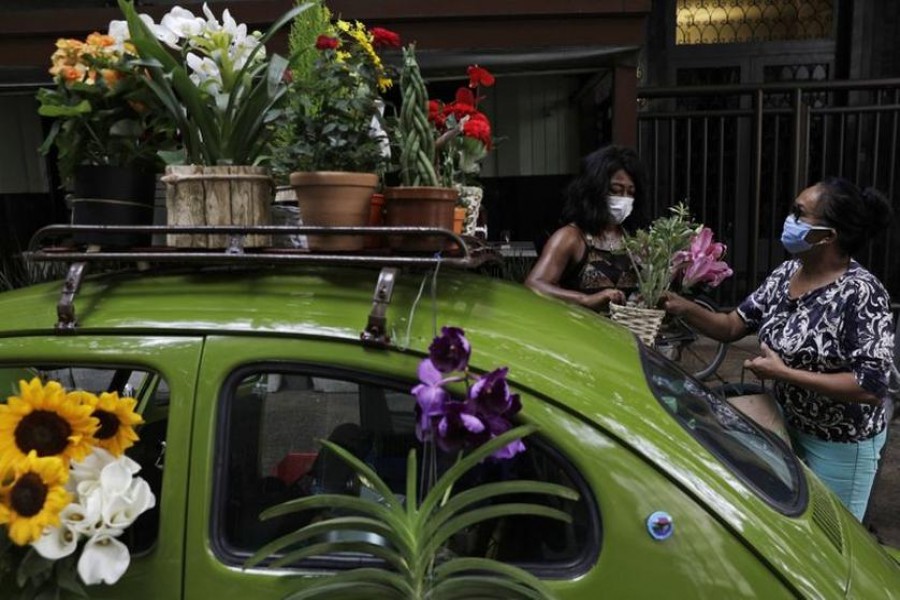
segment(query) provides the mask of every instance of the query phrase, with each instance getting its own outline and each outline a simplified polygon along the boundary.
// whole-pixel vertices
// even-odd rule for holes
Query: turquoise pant
[[[864,517],[877,470],[881,452],[886,442],[887,428],[879,434],[867,440],[851,443],[829,442],[808,434],[792,431],[791,436],[798,455],[829,489],[833,491],[853,515],[861,522]]]

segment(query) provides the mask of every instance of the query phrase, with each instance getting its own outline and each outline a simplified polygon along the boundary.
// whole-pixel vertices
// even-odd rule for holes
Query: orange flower
[[[65,65],[60,68],[59,73],[66,82],[70,83],[74,82],[79,81],[83,78],[83,67],[80,69],[76,66]]]
[[[124,77],[122,73],[114,69],[103,69],[101,72],[102,77],[107,86],[107,87],[111,88],[115,86],[118,81]]]
[[[89,35],[86,40],[87,44],[100,47],[105,47],[112,46],[115,42],[111,36],[98,33],[99,32],[94,32]]]

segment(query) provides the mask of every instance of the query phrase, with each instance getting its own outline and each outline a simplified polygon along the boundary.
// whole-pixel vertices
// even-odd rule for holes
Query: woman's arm
[[[666,292],[663,298],[663,308],[668,312],[681,318],[692,327],[711,338],[724,342],[732,342],[745,336],[747,332],[747,326],[735,310],[728,313],[709,311],[704,307],[692,301],[672,292]]]
[[[762,379],[772,379],[798,386],[840,401],[879,405],[881,400],[858,384],[855,374],[851,372],[823,373],[793,368],[786,365],[776,353],[763,343],[760,348],[761,356],[745,360],[744,366]]]
[[[547,242],[537,262],[526,279],[525,285],[536,292],[596,310],[602,309],[612,302],[623,304],[625,300],[624,292],[617,289],[609,289],[591,294],[586,294],[581,292],[560,287],[559,283],[569,264],[578,263],[585,251],[585,244],[576,228],[565,226],[556,231]]]

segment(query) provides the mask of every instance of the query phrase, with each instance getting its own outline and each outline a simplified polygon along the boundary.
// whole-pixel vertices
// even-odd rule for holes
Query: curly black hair
[[[877,190],[870,187],[862,189],[847,179],[836,177],[828,177],[816,184],[819,191],[819,209],[825,222],[837,232],[837,243],[844,253],[852,256],[864,246],[866,242],[887,227],[891,219],[891,206],[885,196]]]
[[[633,215],[627,221],[629,231],[645,225],[646,219],[642,209],[645,203],[647,184],[645,169],[638,155],[633,149],[616,145],[610,145],[593,152],[583,159],[581,173],[571,181],[566,190],[566,198],[561,217],[563,223],[575,223],[579,228],[588,233],[597,233],[612,222],[605,198],[609,195],[610,181],[613,174],[619,170],[624,170],[632,179],[635,186]]]

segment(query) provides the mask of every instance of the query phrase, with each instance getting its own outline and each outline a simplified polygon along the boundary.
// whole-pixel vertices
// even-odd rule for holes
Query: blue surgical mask
[[[807,251],[815,245],[806,240],[806,237],[809,232],[815,230],[823,230],[832,231],[832,228],[820,226],[811,225],[798,220],[794,215],[789,215],[785,220],[781,237],[781,241],[786,250],[792,254],[799,254]]]

